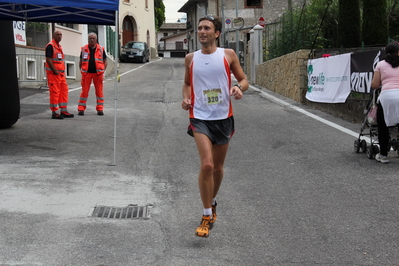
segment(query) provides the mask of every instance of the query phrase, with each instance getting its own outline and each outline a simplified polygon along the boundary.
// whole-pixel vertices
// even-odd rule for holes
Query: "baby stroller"
[[[378,130],[377,122],[370,119],[368,115],[377,104],[377,101],[381,88],[374,90],[370,93],[370,99],[367,105],[365,112],[366,115],[362,124],[358,139],[354,140],[354,149],[355,153],[361,152],[366,153],[368,158],[371,159],[375,158],[375,155],[379,153]],[[390,127],[390,133],[388,151],[392,148],[399,156],[399,144],[398,146],[399,137],[398,133],[397,126],[393,127]],[[392,138],[390,137],[396,133],[397,138]],[[363,137],[369,138],[368,142]]]

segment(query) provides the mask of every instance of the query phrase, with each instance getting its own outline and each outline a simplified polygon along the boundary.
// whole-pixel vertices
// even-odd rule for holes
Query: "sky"
[[[178,19],[186,16],[186,14],[185,13],[177,12],[188,0],[163,0],[163,1],[165,8],[165,12],[166,22],[169,23],[177,22]]]

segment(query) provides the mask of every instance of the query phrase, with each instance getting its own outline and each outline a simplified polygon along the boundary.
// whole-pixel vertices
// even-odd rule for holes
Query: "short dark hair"
[[[216,16],[210,15],[205,15],[199,19],[199,23],[200,22],[204,20],[207,20],[212,22],[215,28],[215,32],[217,31],[222,32],[222,22],[220,18]]]

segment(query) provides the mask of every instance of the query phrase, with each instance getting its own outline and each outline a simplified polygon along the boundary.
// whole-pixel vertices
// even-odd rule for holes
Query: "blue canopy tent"
[[[119,0],[26,0],[0,0],[0,28],[4,29],[3,41],[0,42],[0,50],[3,54],[0,66],[0,79],[2,83],[0,86],[0,128],[5,128],[10,127],[16,123],[19,117],[20,110],[19,93],[15,56],[15,52],[14,39],[12,27],[12,21],[24,21],[65,23],[84,24],[111,25],[118,26],[118,14]],[[116,142],[116,105],[117,69],[115,66],[115,110],[114,133],[114,164],[115,166]],[[118,30],[115,30],[115,43],[118,43]],[[118,49],[116,44],[115,49]]]
[[[116,14],[119,2],[118,0],[35,0],[0,0],[0,20],[32,21],[43,22],[73,23],[78,24],[88,24],[111,25],[115,25]]]

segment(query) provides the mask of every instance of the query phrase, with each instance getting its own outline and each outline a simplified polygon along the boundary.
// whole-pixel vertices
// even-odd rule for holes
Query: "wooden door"
[[[133,23],[129,17],[125,17],[123,21],[123,26],[122,41],[122,45],[126,45],[125,44],[130,41],[134,41]]]

